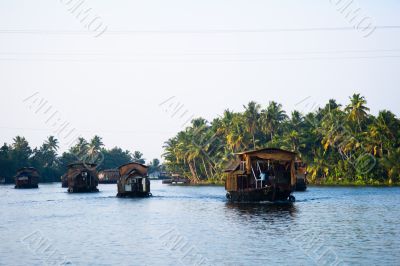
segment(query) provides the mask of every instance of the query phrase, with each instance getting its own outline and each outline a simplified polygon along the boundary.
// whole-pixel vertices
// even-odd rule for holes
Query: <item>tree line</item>
[[[60,181],[60,177],[66,172],[68,164],[79,161],[89,163],[98,163],[97,170],[112,169],[129,162],[136,162],[145,164],[145,160],[142,153],[138,151],[131,152],[117,147],[106,149],[101,137],[96,135],[89,141],[80,137],[74,145],[60,155],[58,155],[59,145],[59,141],[53,136],[49,136],[40,147],[32,148],[26,138],[20,136],[16,136],[11,144],[4,143],[0,150],[0,179],[4,178],[7,184],[14,182],[13,177],[18,169],[25,167],[35,167],[39,172],[41,177],[40,182],[56,182]],[[161,167],[159,159],[153,159],[149,165],[149,173],[159,172]]]
[[[168,171],[181,174],[190,178],[192,182],[222,182],[225,176],[224,171],[226,165],[233,160],[236,152],[271,147],[281,148],[298,153],[298,158],[307,164],[308,178],[309,182],[316,184],[369,184],[373,185],[398,183],[400,174],[400,120],[391,112],[387,110],[382,110],[375,116],[371,114],[365,98],[359,94],[354,94],[344,106],[331,99],[325,106],[316,108],[306,113],[295,110],[289,115],[282,109],[282,105],[272,101],[264,108],[253,100],[246,105],[243,112],[234,112],[226,109],[222,115],[210,122],[202,118],[192,120],[191,125],[166,142],[164,146],[165,167]]]

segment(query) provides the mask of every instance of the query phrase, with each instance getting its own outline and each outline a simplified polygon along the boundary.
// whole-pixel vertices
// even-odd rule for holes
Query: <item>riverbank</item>
[[[400,186],[400,182],[391,182],[393,183],[385,182],[386,183],[381,182],[373,181],[375,182],[369,181],[363,181],[359,180],[351,182],[351,181],[344,180],[340,181],[336,181],[325,181],[316,183],[310,182],[307,184],[308,186],[323,187],[398,187]],[[181,185],[192,186],[223,186],[225,185],[224,181],[210,180],[203,180],[203,181],[196,183],[185,184],[181,184]]]

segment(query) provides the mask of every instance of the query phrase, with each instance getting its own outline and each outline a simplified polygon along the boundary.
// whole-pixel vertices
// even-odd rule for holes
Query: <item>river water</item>
[[[211,186],[194,187],[162,185],[160,181],[152,181],[153,197],[142,199],[116,198],[116,185],[99,185],[100,192],[89,194],[68,194],[60,184],[41,184],[39,189],[17,190],[10,186],[0,186],[0,265],[112,265],[320,265],[400,265],[400,207],[400,188],[342,188],[310,187],[308,191],[295,193],[296,204],[230,204],[226,202],[224,188]]]

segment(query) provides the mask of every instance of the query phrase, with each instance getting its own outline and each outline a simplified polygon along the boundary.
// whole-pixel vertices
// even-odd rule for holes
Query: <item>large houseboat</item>
[[[19,169],[14,177],[15,181],[15,188],[38,188],[39,174],[37,170],[35,168],[31,167],[24,167],[20,169]]]
[[[236,154],[237,158],[225,171],[227,175],[225,186],[227,192],[226,197],[233,202],[273,201],[287,201],[294,202],[295,198],[292,194],[295,188],[296,182],[295,161],[296,153],[276,148],[267,148],[265,149],[241,152]]]
[[[148,167],[142,164],[138,163],[132,162],[119,167],[119,177],[117,185],[118,189],[117,197],[144,197],[151,196],[150,189],[150,181],[148,177]]]
[[[75,163],[68,165],[67,177],[68,183],[68,192],[72,193],[79,192],[97,192],[99,191],[97,187],[98,185],[98,180],[96,168],[96,164],[85,163],[79,162],[80,163]]]

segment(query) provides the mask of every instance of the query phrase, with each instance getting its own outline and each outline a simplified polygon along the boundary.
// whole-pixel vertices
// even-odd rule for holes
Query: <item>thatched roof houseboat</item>
[[[68,192],[72,193],[77,192],[98,192],[98,180],[96,168],[96,164],[85,163],[79,162],[80,163],[75,163],[68,165],[68,170],[66,174],[68,182]]]
[[[296,153],[276,148],[267,148],[258,150],[241,152],[236,154],[237,158],[225,171],[227,175],[225,186],[227,193],[226,195],[229,200],[234,202],[249,201],[295,201],[294,196],[291,196],[296,184],[295,161]]]
[[[150,181],[148,177],[148,167],[140,163],[132,162],[119,167],[119,177],[117,185],[118,189],[117,197],[145,197],[151,195],[150,190]]]
[[[15,181],[15,188],[38,188],[39,177],[39,173],[38,172],[35,168],[31,167],[24,167],[20,169],[19,169],[14,177]]]

